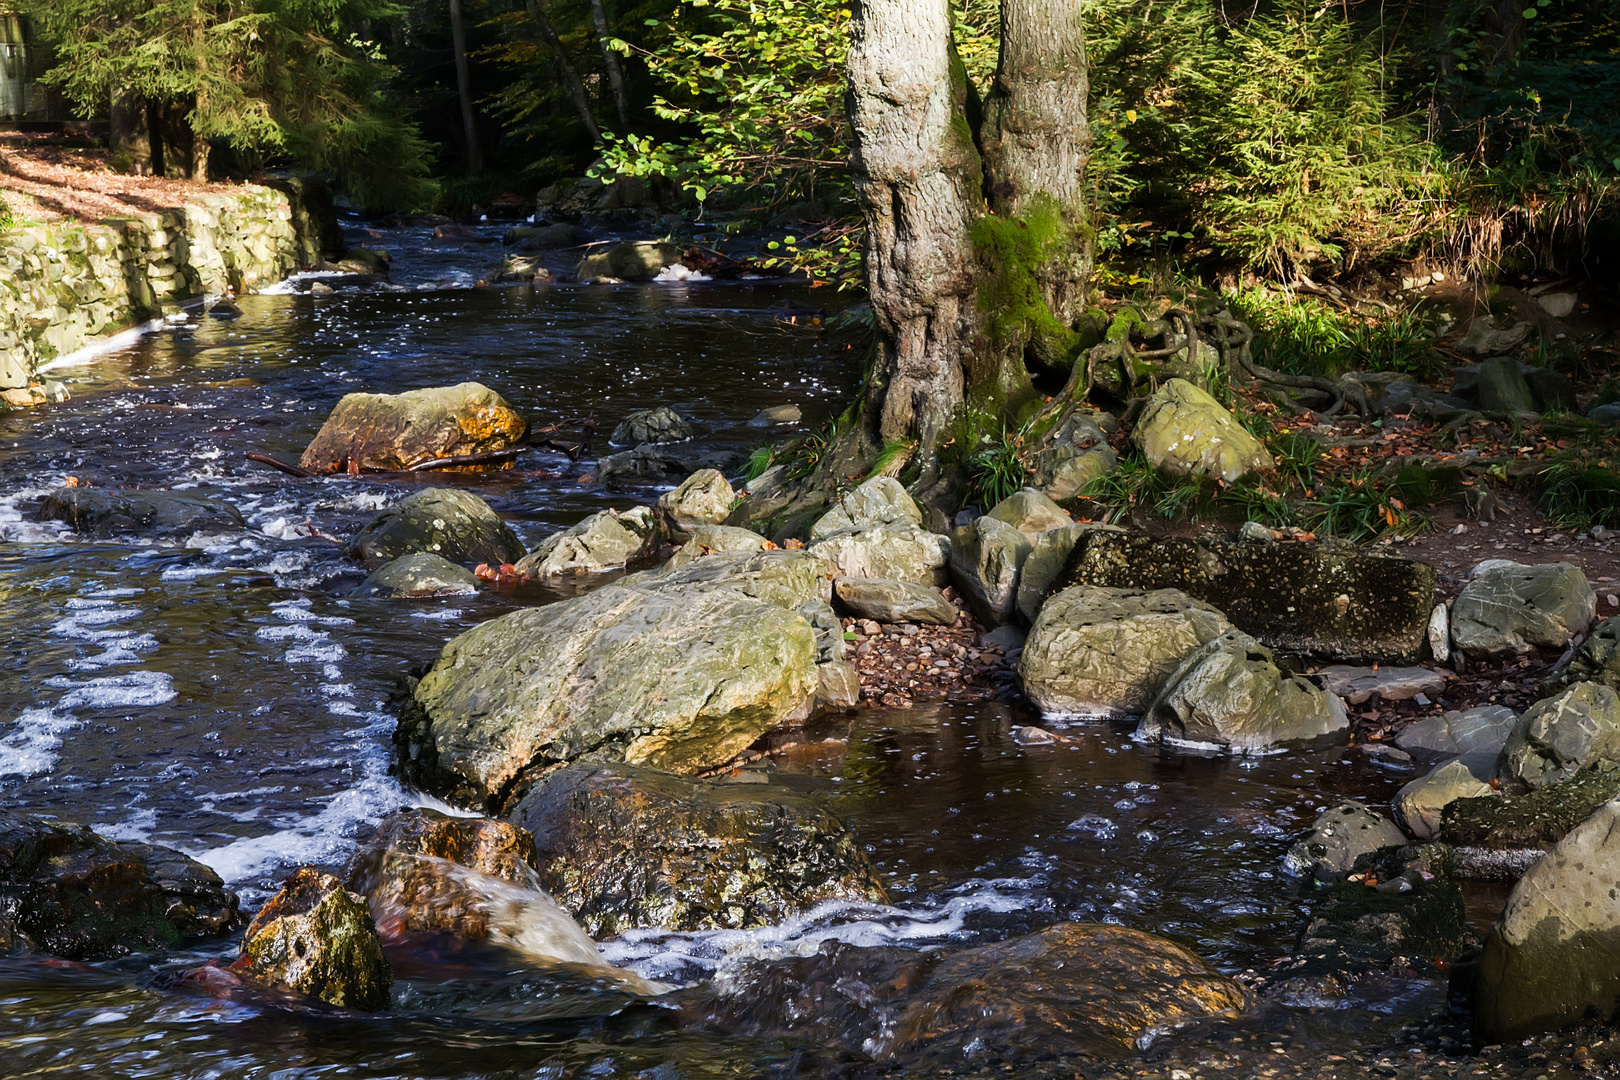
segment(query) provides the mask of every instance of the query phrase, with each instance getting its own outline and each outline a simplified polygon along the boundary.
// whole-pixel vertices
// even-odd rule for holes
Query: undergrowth
[[[1436,334],[1433,316],[1419,307],[1403,308],[1382,316],[1351,314],[1318,299],[1252,287],[1228,297],[1234,313],[1249,323],[1255,332],[1254,355],[1261,364],[1289,374],[1335,376],[1351,371],[1396,371],[1425,379],[1446,366],[1445,358],[1433,350]]]
[[[1585,464],[1574,461],[1555,461],[1539,474],[1543,485],[1538,501],[1541,509],[1556,526],[1572,530],[1586,530],[1597,524],[1609,528],[1620,528],[1620,474],[1602,464]]]

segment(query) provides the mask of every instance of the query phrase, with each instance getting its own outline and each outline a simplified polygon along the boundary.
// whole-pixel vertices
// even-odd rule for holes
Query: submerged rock
[[[1330,880],[1350,873],[1358,858],[1386,847],[1404,845],[1407,837],[1389,820],[1358,801],[1348,801],[1322,811],[1311,831],[1290,848],[1283,861],[1283,870],[1292,875]]]
[[[1579,567],[1566,563],[1529,566],[1500,560],[1481,569],[1466,583],[1451,608],[1451,635],[1453,645],[1472,657],[1529,651],[1533,646],[1561,647],[1590,625],[1596,610],[1596,596]]]
[[[527,434],[528,422],[494,391],[473,381],[452,386],[417,390],[395,395],[357,393],[344,396],[299,460],[300,467],[316,474],[363,470],[402,471],[422,462],[491,452],[515,446]]]
[[[488,563],[494,565],[512,563],[524,557],[522,543],[506,523],[480,497],[456,488],[426,488],[380,512],[353,537],[345,549],[347,554],[373,567],[408,554],[421,553],[435,554],[451,562],[462,564]]]
[[[1247,753],[1279,747],[1308,746],[1336,736],[1349,727],[1343,704],[1335,695],[1323,691],[1298,675],[1287,675],[1277,666],[1270,651],[1243,632],[1232,629],[1197,649],[1179,665],[1138,727],[1138,738],[1229,748]]]
[[[192,491],[178,492],[158,490],[118,490],[89,486],[60,487],[44,499],[38,515],[40,521],[60,520],[82,535],[100,537],[132,533],[166,537],[178,537],[198,533],[236,531],[245,528],[244,519],[233,504]]]
[[[336,877],[304,867],[292,874],[277,895],[265,904],[249,926],[243,939],[241,956],[230,969],[245,980],[268,986],[281,987],[337,1006],[372,1011],[389,1008],[393,977],[365,899],[346,890]]]
[[[1487,1042],[1504,1041],[1571,1024],[1591,1016],[1607,1021],[1620,1014],[1620,904],[1616,900],[1620,862],[1620,802],[1610,802],[1598,810],[1527,871],[1515,887],[1502,914],[1486,939],[1475,978],[1476,1031]]]
[[[1019,573],[1032,548],[1029,538],[1014,525],[987,515],[954,530],[950,543],[950,568],[951,578],[979,621],[988,626],[998,626],[1011,621],[1016,610]]]
[[[1114,715],[1140,715],[1154,702],[1170,676],[1188,655],[1232,628],[1220,612],[1175,590],[1140,591],[1077,586],[1055,595],[1041,607],[1018,661],[1018,671],[1025,693],[1047,717]]]
[[[170,948],[191,940],[226,933],[240,925],[237,895],[226,889],[216,872],[179,852],[150,844],[112,841],[85,827],[0,810],[0,952],[25,939],[44,951],[75,960],[103,959],[140,951]]]
[[[614,429],[609,440],[613,446],[631,446],[681,442],[692,438],[692,429],[686,421],[666,405],[654,408],[634,411],[625,416]]]
[[[840,497],[830,510],[814,522],[809,531],[810,540],[815,540],[844,530],[889,525],[922,525],[923,519],[920,508],[899,482],[891,477],[875,477],[864,482],[853,490]]]
[[[534,834],[540,882],[595,936],[614,935],[639,926],[687,930],[754,927],[775,924],[822,901],[837,899],[886,904],[888,898],[874,868],[847,827],[815,801],[765,776],[765,783],[717,783],[688,779],[649,768],[595,762],[574,764],[541,777],[508,813],[509,819]]]
[[[623,567],[641,544],[643,535],[612,510],[603,510],[566,529],[547,537],[532,551],[516,562],[515,567],[520,576],[531,579],[565,575],[580,575],[603,572]]]
[[[1435,576],[1433,566],[1404,559],[1364,554],[1349,545],[1322,543],[1256,543],[1209,533],[1194,539],[1093,530],[1079,538],[1056,587],[1083,584],[1149,590],[1173,587],[1220,609],[1234,625],[1274,648],[1346,659],[1386,660],[1416,655],[1423,644],[1434,600]]]
[[[1250,473],[1270,471],[1275,464],[1262,443],[1244,428],[1212,396],[1183,379],[1170,379],[1147,401],[1132,432],[1132,441],[1153,465],[1171,474],[1210,476],[1230,485]]]
[[[415,553],[394,559],[372,572],[356,590],[356,596],[403,597],[424,597],[475,594],[478,590],[478,579],[474,574],[437,554]]]
[[[959,613],[937,590],[914,582],[869,578],[839,577],[833,581],[833,590],[840,603],[852,616],[884,623],[918,623],[943,626],[953,626]]]
[[[1520,718],[1505,743],[1497,767],[1503,781],[1515,781],[1532,789],[1568,779],[1583,770],[1609,771],[1620,767],[1620,694],[1606,686],[1594,683],[1577,683],[1553,697],[1537,702]]]
[[[1250,992],[1183,947],[1156,935],[1116,926],[1066,922],[1023,937],[946,954],[887,947],[863,949],[829,941],[815,955],[747,962],[688,1006],[689,1015],[702,1024],[750,1035],[783,1037],[867,1054],[880,1060],[953,1071],[980,1058],[1008,1064],[1069,1054],[1118,1059],[1136,1052],[1143,1036],[1198,1019],[1241,1014],[1253,1006]]]

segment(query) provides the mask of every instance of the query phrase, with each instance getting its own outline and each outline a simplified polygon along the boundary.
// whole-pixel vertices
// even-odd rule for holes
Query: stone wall
[[[0,235],[0,388],[28,386],[42,364],[80,349],[96,337],[173,310],[185,298],[255,291],[342,248],[330,194],[317,180],[285,179],[268,186],[245,184],[226,191],[200,191],[183,207],[153,211],[97,225],[58,223],[26,226]]]

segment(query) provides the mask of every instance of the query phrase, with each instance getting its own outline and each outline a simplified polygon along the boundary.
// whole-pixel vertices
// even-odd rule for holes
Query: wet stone
[[[1353,705],[1363,704],[1375,695],[1385,700],[1406,700],[1421,694],[1441,695],[1445,689],[1445,679],[1440,673],[1419,667],[1392,667],[1362,668],[1337,665],[1321,669],[1317,674],[1323,687]]]
[[[356,590],[356,596],[403,597],[423,597],[475,594],[478,590],[478,579],[473,573],[435,554],[415,553],[392,560],[375,570]]]
[[[411,553],[435,554],[450,562],[467,566],[480,563],[499,565],[515,562],[523,557],[522,542],[490,506],[474,494],[454,488],[426,488],[384,510],[358,532],[345,549],[348,555],[374,567]]]
[[[1322,811],[1310,832],[1290,848],[1283,861],[1283,869],[1291,875],[1331,880],[1349,874],[1359,856],[1390,846],[1397,846],[1406,843],[1405,835],[1387,818],[1359,802],[1348,801]]]
[[[345,395],[299,460],[300,467],[315,474],[366,470],[399,471],[436,459],[475,455],[509,448],[521,441],[528,431],[527,421],[494,391],[473,381],[454,386],[425,389],[394,395],[361,393]]]
[[[182,537],[197,533],[235,532],[245,528],[244,519],[233,504],[192,491],[176,492],[157,490],[118,490],[92,486],[61,487],[46,498],[39,512],[40,521],[60,520],[82,535],[104,537],[122,534],[143,534],[161,537]]]
[[[283,988],[338,1006],[373,1011],[389,1008],[393,977],[365,899],[346,890],[336,877],[307,868],[296,871],[255,917],[244,935],[241,956],[230,969],[246,981]]]

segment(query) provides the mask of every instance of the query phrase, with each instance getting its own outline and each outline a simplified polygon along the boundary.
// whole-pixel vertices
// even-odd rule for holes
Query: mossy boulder
[[[756,552],[774,547],[766,538],[757,533],[747,529],[724,525],[699,525],[692,528],[690,539],[673,553],[667,565],[672,568],[679,568],[697,559],[716,554],[732,552]]]
[[[912,523],[848,528],[828,534],[810,542],[804,549],[821,560],[829,573],[835,576],[895,579],[931,586],[943,586],[946,582],[951,541]]]
[[[1596,596],[1581,569],[1569,563],[1526,565],[1501,561],[1478,570],[1465,585],[1451,607],[1450,619],[1452,644],[1471,657],[1527,652],[1534,646],[1561,647],[1591,624],[1596,608]]]
[[[527,421],[496,392],[476,382],[467,382],[453,386],[416,390],[394,395],[359,393],[344,396],[299,460],[300,467],[316,474],[363,470],[400,471],[428,461],[486,453],[513,447],[527,435]]]
[[[489,505],[476,495],[455,488],[429,488],[418,492],[380,512],[351,539],[345,552],[373,568],[405,555],[419,553],[433,554],[462,566],[483,563],[498,565],[512,563],[523,557],[523,543]]]
[[[619,279],[625,281],[642,281],[652,279],[663,269],[680,261],[682,253],[677,245],[659,242],[640,241],[619,243],[584,256],[576,267],[576,276],[582,280],[601,277]]]
[[[649,767],[582,761],[541,777],[508,812],[508,819],[533,833],[540,881],[589,932],[600,937],[647,926],[674,930],[733,929],[771,925],[829,899],[887,903],[887,895],[874,868],[849,830],[814,798],[796,791],[763,773],[745,774],[750,783],[719,783],[683,778]]]
[[[243,980],[285,989],[341,1007],[377,1012],[389,1008],[393,977],[365,899],[346,890],[337,878],[306,867],[295,871],[253,919],[244,936],[240,958],[230,968]]]
[[[1213,532],[1194,538],[1148,536],[1144,534],[1094,530],[1079,537],[1055,586],[1090,585],[1143,590],[1178,589],[1217,608],[1236,626],[1272,648],[1336,658],[1385,661],[1416,656],[1425,641],[1435,593],[1435,570],[1426,563],[1361,552],[1351,544],[1254,542]]]
[[[1026,695],[1049,718],[1109,715],[1141,715],[1157,698],[1168,679],[1188,655],[1232,628],[1220,611],[1175,590],[1142,591],[1078,586],[1059,592],[1041,607],[1018,661],[1018,673]]]
[[[1606,772],[1584,771],[1569,779],[1546,785],[1527,794],[1464,798],[1449,803],[1443,810],[1440,839],[1451,845],[1497,851],[1548,850],[1602,805],[1620,796],[1620,770]]]
[[[626,415],[613,430],[609,440],[612,445],[633,447],[648,444],[657,444],[681,442],[690,439],[693,433],[691,426],[680,416],[666,405],[650,409],[636,410]]]
[[[612,510],[603,510],[545,539],[533,550],[516,562],[515,568],[521,576],[532,579],[560,576],[576,576],[603,572],[623,567],[641,545],[643,536]]]
[[[921,510],[899,481],[889,477],[874,477],[839,497],[832,507],[811,526],[809,536],[813,541],[843,530],[889,525],[921,526],[924,521]]]
[[[437,554],[429,553],[414,553],[397,558],[374,570],[356,590],[356,596],[399,597],[426,597],[450,595],[469,595],[478,592],[478,579],[474,574]]]
[[[1153,465],[1173,475],[1208,476],[1230,484],[1250,474],[1272,470],[1274,462],[1262,443],[1238,423],[1232,415],[1205,391],[1182,379],[1169,379],[1146,403],[1132,432],[1132,441]]]
[[[1063,421],[1046,439],[1036,458],[1033,485],[1049,498],[1059,502],[1080,495],[1091,482],[1112,471],[1117,466],[1117,455],[1109,443],[1107,432],[1117,429],[1117,422],[1105,413],[1076,413]]]
[[[1620,693],[1599,683],[1576,683],[1554,696],[1536,703],[1519,719],[1503,747],[1497,767],[1501,778],[1533,789],[1568,779],[1583,770],[1609,771],[1620,768]]]
[[[200,532],[209,533],[236,531],[245,528],[245,521],[235,506],[226,501],[193,491],[121,490],[91,486],[60,487],[45,498],[38,515],[40,521],[60,520],[81,535],[102,538],[124,534],[146,535],[158,537],[181,537]]]

